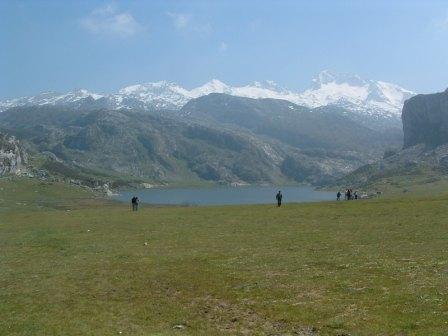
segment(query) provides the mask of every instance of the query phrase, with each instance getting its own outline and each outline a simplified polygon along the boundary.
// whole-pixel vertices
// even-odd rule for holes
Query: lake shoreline
[[[279,190],[282,190],[284,204],[291,203],[330,201],[335,199],[335,192],[317,190],[313,187],[309,186],[260,186],[248,185],[246,186],[212,186],[208,187],[160,188],[152,188],[121,191],[116,195],[112,195],[111,199],[121,202],[128,203],[133,196],[137,196],[142,204],[162,206],[201,206],[208,205],[212,206],[229,205],[270,204],[276,204],[275,195]]]

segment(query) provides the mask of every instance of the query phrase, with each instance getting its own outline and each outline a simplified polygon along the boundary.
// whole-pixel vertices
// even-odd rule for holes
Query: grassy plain
[[[286,204],[281,209],[270,205],[208,207],[144,207],[137,213],[130,212],[128,206],[106,201],[82,189],[27,180],[1,179],[0,187],[0,335],[448,335],[448,197],[444,195],[306,204]]]

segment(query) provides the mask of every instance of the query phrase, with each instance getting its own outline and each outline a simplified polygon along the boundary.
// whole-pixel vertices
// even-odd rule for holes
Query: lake
[[[336,196],[334,192],[318,191],[306,186],[273,187],[267,186],[243,186],[239,187],[221,186],[215,186],[217,187],[203,188],[155,188],[121,192],[119,195],[114,196],[114,198],[124,202],[129,202],[134,195],[138,197],[141,203],[175,205],[221,205],[244,204],[258,204],[275,203],[275,196],[279,189],[283,195],[283,203],[296,202],[308,202],[334,200]]]

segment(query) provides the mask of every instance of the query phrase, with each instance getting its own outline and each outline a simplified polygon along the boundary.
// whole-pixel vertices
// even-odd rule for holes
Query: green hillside
[[[32,179],[13,181],[1,178],[0,247],[0,335],[447,335],[448,307],[446,247],[448,239],[448,196],[305,204],[287,204],[280,209],[270,205],[215,207],[144,207],[137,213],[130,212],[128,206],[107,202],[77,187],[55,184],[43,184]]]
[[[269,156],[265,152],[263,148],[270,145],[249,137],[213,128],[195,125],[151,114],[125,110],[117,111],[100,110],[96,111],[77,111],[51,107],[30,107],[10,110],[0,114],[0,128],[27,143],[34,152],[56,157],[59,162],[81,173],[88,171],[96,171],[98,175],[114,175],[160,183],[169,182],[178,183],[203,181],[228,182],[240,181],[253,182],[269,182],[287,179]],[[54,167],[54,163],[49,167],[43,167],[51,171]]]

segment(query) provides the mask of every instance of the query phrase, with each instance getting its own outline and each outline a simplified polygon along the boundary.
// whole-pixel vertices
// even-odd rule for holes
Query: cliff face
[[[448,89],[443,92],[439,93],[423,95],[418,95],[407,100],[404,104],[402,115],[404,138],[404,148],[410,147],[419,144],[424,144],[430,146],[437,146],[448,143]]]
[[[14,137],[10,137],[4,134],[0,133],[0,175],[11,174],[18,174],[24,171],[27,159],[26,154],[21,147],[18,140],[17,141]]]

